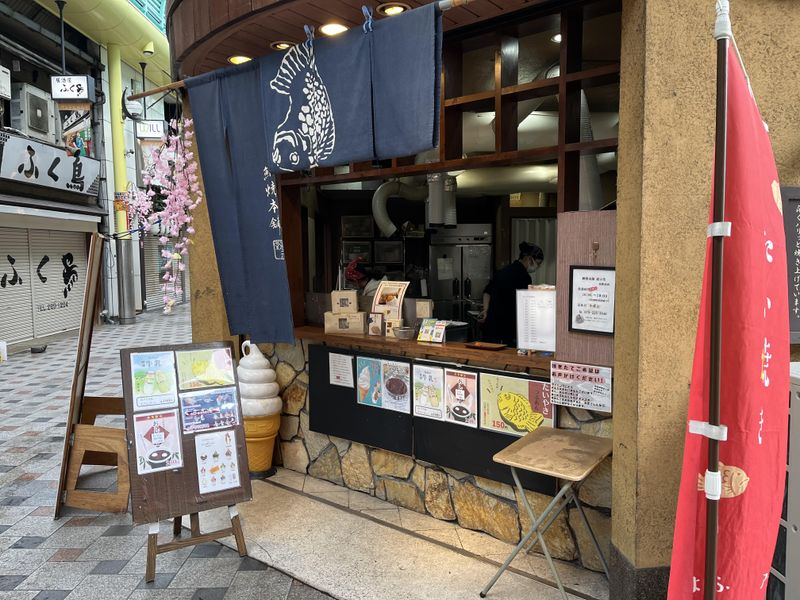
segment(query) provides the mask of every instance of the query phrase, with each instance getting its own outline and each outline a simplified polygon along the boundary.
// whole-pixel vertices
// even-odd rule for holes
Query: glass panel
[[[772,568],[782,575],[786,575],[786,553],[787,541],[786,536],[787,532],[785,527],[782,523],[779,527],[778,536],[774,555],[772,563]]]
[[[518,146],[520,150],[558,145],[558,97],[554,95],[522,101],[518,103]]]
[[[785,584],[773,575],[770,575],[765,600],[786,600],[785,591]]]
[[[616,201],[617,185],[617,152],[608,152],[594,155],[585,155],[580,157],[579,210],[599,210]]]
[[[466,156],[473,156],[494,153],[495,149],[495,111],[465,111],[463,114],[463,122],[462,126],[463,134],[463,151]]]
[[[525,83],[558,76],[558,71],[560,51],[560,20],[557,15],[525,24],[520,27],[518,83]]]
[[[519,243],[526,242],[537,245],[542,248],[544,255],[544,261],[532,276],[533,284],[556,284],[556,240],[557,230],[555,218],[534,218],[532,219],[511,219],[511,226],[512,233],[510,255],[513,262],[519,255]]]
[[[473,48],[466,48],[463,53],[462,62],[462,88],[461,95],[465,95],[494,90],[495,86],[495,54],[497,49],[497,45],[486,45]]]
[[[583,34],[582,63],[582,69],[585,70],[611,63],[619,62],[621,53],[621,13],[612,13],[598,16],[587,15],[584,21]]]

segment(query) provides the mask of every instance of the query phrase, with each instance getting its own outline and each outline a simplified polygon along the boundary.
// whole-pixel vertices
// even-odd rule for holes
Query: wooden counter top
[[[526,372],[537,375],[550,377],[550,362],[555,356],[544,357],[539,354],[528,356],[518,355],[516,349],[505,349],[497,351],[480,350],[466,347],[464,343],[438,343],[418,342],[414,340],[403,340],[381,336],[359,335],[326,334],[321,327],[305,326],[294,329],[296,338],[338,347],[343,347],[366,352],[422,359],[426,359],[521,373]]]

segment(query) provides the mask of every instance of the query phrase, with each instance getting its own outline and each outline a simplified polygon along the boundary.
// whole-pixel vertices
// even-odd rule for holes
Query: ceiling
[[[309,24],[318,28],[325,23],[337,22],[350,27],[359,26],[363,23],[361,8],[366,0],[213,0],[172,0],[168,8],[168,30],[180,75],[184,76],[205,72],[228,65],[227,58],[234,55],[257,57],[273,51],[268,45],[274,41],[296,42],[304,39],[303,26]],[[444,31],[450,31],[508,14],[518,10],[544,4],[555,4],[555,0],[473,0],[470,4],[443,12]],[[428,4],[429,0],[403,0],[409,5],[416,7]],[[379,2],[365,2],[374,7]]]

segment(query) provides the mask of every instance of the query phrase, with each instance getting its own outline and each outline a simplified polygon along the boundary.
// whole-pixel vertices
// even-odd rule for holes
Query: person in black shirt
[[[482,339],[489,342],[502,343],[513,347],[516,342],[516,289],[526,289],[532,282],[531,276],[542,263],[545,258],[542,249],[537,245],[523,242],[519,245],[520,254],[518,259],[497,272],[484,291],[483,296],[484,309],[479,317],[479,322],[483,322],[483,332]]]

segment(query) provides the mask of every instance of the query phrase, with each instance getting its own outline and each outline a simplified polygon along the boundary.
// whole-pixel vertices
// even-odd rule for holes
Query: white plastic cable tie
[[[708,225],[707,232],[707,237],[731,237],[731,222],[716,222]]]
[[[719,441],[727,441],[727,436],[728,430],[726,425],[712,425],[707,422],[689,420],[689,432],[695,434],[702,435],[710,439],[713,439]]]
[[[152,523],[149,525],[149,529],[148,531],[150,535],[157,535],[159,532],[159,524],[157,521],[156,523]]]
[[[238,511],[236,507],[237,506],[230,506],[228,507],[229,511],[229,514],[231,519],[239,515]]]
[[[719,500],[721,497],[721,473],[718,471],[713,471],[706,470],[704,481],[704,489],[706,497],[710,500]]]
[[[719,40],[725,38],[732,39],[733,35],[730,18],[730,6],[728,0],[717,0],[716,5],[716,17],[714,33],[714,39]]]

